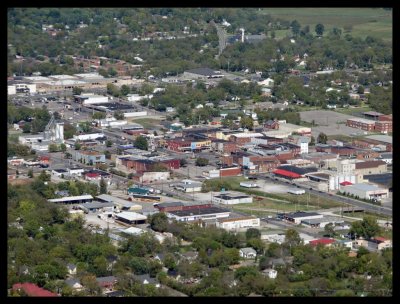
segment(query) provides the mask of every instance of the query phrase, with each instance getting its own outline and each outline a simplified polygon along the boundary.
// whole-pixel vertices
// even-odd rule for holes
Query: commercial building
[[[171,186],[176,189],[185,192],[196,192],[201,191],[202,187],[202,183],[186,179],[184,180],[183,180],[179,183],[174,183],[169,186]]]
[[[217,195],[212,197],[212,202],[216,204],[220,204],[229,205],[245,203],[250,203],[254,202],[252,196],[244,195],[238,195],[227,193],[222,193],[224,194]]]
[[[105,194],[102,194],[96,197],[98,201],[103,202],[107,202],[112,203],[121,210],[130,211],[138,211],[142,210],[142,206],[138,204],[133,203],[127,200],[122,199],[117,197]]]
[[[187,210],[170,211],[166,213],[168,218],[174,219],[178,221],[188,222],[192,221],[207,220],[221,218],[225,217],[229,217],[230,211],[226,209],[221,208],[212,206],[212,207],[203,208],[199,208]]]
[[[355,164],[355,168],[354,172],[357,174],[363,175],[370,174],[379,174],[386,173],[387,171],[387,163],[381,160],[378,160],[374,161],[369,161],[359,162]]]
[[[123,224],[131,225],[136,224],[143,224],[146,222],[147,218],[147,217],[141,214],[135,212],[131,212],[123,211],[124,212],[116,213],[115,214],[115,221],[120,223]]]
[[[109,101],[108,97],[107,96],[91,94],[92,93],[85,93],[87,94],[75,95],[74,94],[75,102],[85,105],[98,104],[104,103],[108,103]]]
[[[84,164],[91,164],[93,165],[99,163],[105,163],[105,155],[100,153],[96,151],[84,150],[81,151],[79,150],[75,151],[72,151],[72,156],[75,161],[78,161],[83,163]]]
[[[357,196],[362,199],[369,199],[367,200],[375,199],[379,200],[383,198],[387,198],[389,195],[389,191],[387,188],[379,187],[375,185],[369,184],[362,184],[357,184],[344,186],[340,188],[340,192],[352,195]]]
[[[90,195],[82,195],[78,196],[73,196],[58,198],[52,199],[48,199],[48,202],[54,203],[69,204],[79,204],[83,203],[92,202],[93,201],[93,197]]]
[[[216,227],[224,229],[229,231],[231,230],[235,230],[243,228],[255,228],[260,227],[260,219],[254,216],[241,216],[243,217],[231,218],[221,218],[217,219],[216,223]]]
[[[297,212],[285,214],[281,215],[281,218],[287,221],[297,224],[302,224],[300,223],[305,220],[316,219],[320,219],[324,217],[322,216],[324,215],[313,212],[303,212],[299,211],[301,212]]]
[[[367,131],[373,131],[375,126],[375,121],[359,118],[350,118],[352,119],[347,119],[346,126],[350,127],[355,128],[361,129]]]

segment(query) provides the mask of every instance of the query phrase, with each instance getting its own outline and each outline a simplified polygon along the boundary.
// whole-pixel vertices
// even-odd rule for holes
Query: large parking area
[[[350,134],[355,133],[360,130],[353,128],[348,127],[345,125],[348,118],[354,118],[354,116],[344,114],[333,111],[325,110],[317,110],[313,111],[305,111],[300,113],[301,120],[309,123],[313,122],[318,126],[312,127],[312,135],[316,138],[320,132],[324,133],[327,135],[345,135],[349,136]]]

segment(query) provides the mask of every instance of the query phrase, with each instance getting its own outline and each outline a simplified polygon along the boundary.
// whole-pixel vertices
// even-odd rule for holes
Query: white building
[[[73,139],[76,141],[80,140],[81,141],[90,140],[94,140],[98,138],[101,138],[105,136],[103,133],[88,133],[90,134],[85,134],[73,135]]]
[[[337,172],[340,174],[350,175],[354,174],[356,160],[346,159],[342,160],[338,159],[337,162]]]
[[[84,169],[82,168],[68,168],[68,174],[71,176],[80,176],[84,173]]]
[[[329,191],[341,189],[340,188],[340,183],[342,183],[346,181],[351,183],[354,184],[361,180],[361,178],[354,174],[350,174],[338,173],[339,174],[331,175],[329,178]]]
[[[103,103],[107,103],[109,102],[109,98],[107,96],[97,95],[90,93],[85,93],[87,94],[75,95],[75,101],[76,101],[84,105],[96,104]]]
[[[129,123],[125,120],[117,120],[116,118],[112,117],[110,118],[108,118],[96,120],[97,126],[102,128],[111,127],[117,127],[122,126],[127,124]],[[125,117],[125,114],[124,115]]]
[[[359,183],[359,184],[350,185],[339,188],[341,192],[344,192],[357,196],[362,199],[376,199],[380,200],[382,198],[387,198],[389,194],[389,190],[384,188],[379,187],[371,184],[363,184]]]
[[[216,223],[216,227],[224,229],[229,231],[231,230],[235,230],[243,228],[255,228],[260,227],[260,218],[259,218],[252,216],[244,216],[246,217],[232,218],[224,218],[218,219]]]
[[[239,253],[240,257],[247,259],[251,259],[255,258],[257,254],[255,249],[254,251],[254,249],[250,247],[245,247],[247,248],[243,248],[239,249]]]
[[[36,84],[24,83],[17,83],[19,84],[8,85],[7,87],[8,91],[8,95],[14,95],[18,93],[31,93],[29,94],[36,93],[37,91]]]
[[[268,78],[262,81],[258,82],[258,85],[268,87],[273,87],[274,85],[274,80],[272,78]]]
[[[180,183],[176,183],[169,185],[171,186],[178,190],[185,192],[197,192],[201,191],[202,185],[202,183],[200,182],[196,182],[191,180],[185,179],[186,180],[182,180]]]
[[[212,203],[219,204],[223,204],[228,205],[246,203],[252,203],[254,199],[250,196],[246,195],[237,195],[226,193],[223,194],[217,195],[212,197]]]
[[[277,271],[274,269],[269,269],[271,268],[267,269],[266,269],[261,272],[266,276],[267,276],[271,279],[275,279],[277,276]]]

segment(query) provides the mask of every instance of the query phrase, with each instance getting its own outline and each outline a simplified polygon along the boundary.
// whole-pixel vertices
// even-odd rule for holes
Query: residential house
[[[192,262],[196,260],[198,256],[198,252],[194,251],[188,251],[179,255],[185,260],[189,262]]]
[[[161,286],[159,282],[154,278],[151,278],[149,274],[138,275],[134,274],[132,276],[135,280],[139,281],[142,285],[146,285],[149,284],[155,285],[156,288],[158,288]]]
[[[67,265],[67,270],[70,275],[76,275],[77,271],[77,266],[75,264],[69,263]]]
[[[98,277],[96,278],[96,282],[98,283],[101,288],[106,289],[112,291],[114,288],[114,286],[117,282],[117,278],[114,276],[107,276],[105,277]]]
[[[253,248],[249,247],[247,247],[239,249],[239,253],[240,257],[247,259],[251,259],[256,257],[257,253]]]
[[[70,287],[75,291],[80,291],[84,288],[80,281],[80,279],[76,278],[69,278],[71,279],[67,279],[64,281],[66,285]]]
[[[271,279],[275,279],[277,277],[277,273],[278,273],[275,269],[267,268],[269,269],[264,269],[262,272],[262,274],[270,278]]]

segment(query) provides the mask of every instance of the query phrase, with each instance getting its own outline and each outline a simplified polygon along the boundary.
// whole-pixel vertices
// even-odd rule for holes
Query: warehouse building
[[[185,210],[170,211],[166,213],[168,218],[177,220],[178,221],[186,222],[202,220],[216,219],[218,218],[229,217],[230,213],[229,209],[225,209],[217,207],[209,207],[205,208],[199,208],[195,209]]]
[[[217,195],[212,197],[212,203],[219,204],[229,205],[245,203],[252,203],[254,199],[250,196],[241,194],[240,195],[236,194],[224,193],[223,194]]]
[[[243,217],[231,218],[221,218],[216,220],[216,227],[224,229],[229,231],[230,230],[236,230],[242,228],[255,228],[260,227],[260,218],[258,218],[254,216],[241,216]]]
[[[147,221],[147,217],[141,214],[135,212],[131,212],[123,211],[123,212],[115,214],[115,221],[126,225],[143,224]]]
[[[315,212],[304,212],[301,211],[292,213],[285,214],[281,214],[280,217],[285,220],[296,224],[301,224],[301,222],[305,220],[316,219],[322,219],[323,217],[323,215]]]
[[[369,184],[364,184],[358,183],[360,184],[349,185],[341,187],[340,192],[345,193],[352,195],[357,196],[362,199],[366,199],[370,200],[375,199],[379,200],[383,198],[387,198],[389,195],[389,191],[387,188],[379,187],[375,185]]]

